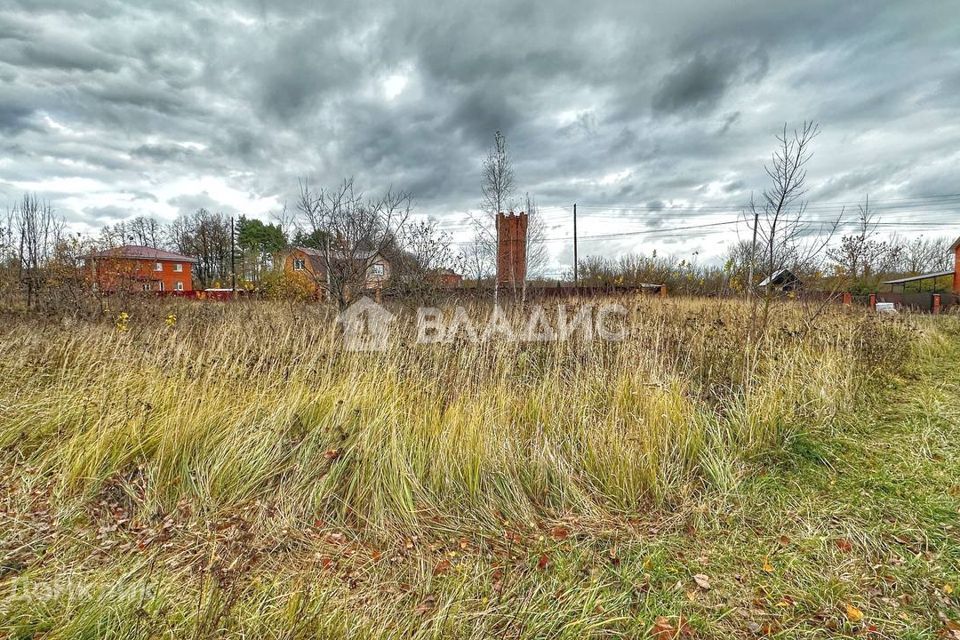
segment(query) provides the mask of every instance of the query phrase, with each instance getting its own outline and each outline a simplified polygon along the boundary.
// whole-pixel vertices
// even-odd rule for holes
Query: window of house
[[[183,282],[178,280],[175,284],[175,290],[179,291],[183,291],[184,289]]]
[[[294,259],[294,267],[293,267],[295,271],[301,271],[305,269],[305,260],[303,259]]]
[[[142,290],[145,291],[149,291],[151,290],[151,286],[150,283],[144,283],[142,286]]]
[[[155,265],[154,270],[158,272],[162,271],[163,270],[163,266],[161,262],[156,262]]]
[[[372,264],[372,271],[373,275],[382,277],[385,273],[385,269],[383,264],[379,263]]]
[[[178,263],[174,265],[174,271],[177,272],[182,272],[183,270],[183,265],[179,263]]]

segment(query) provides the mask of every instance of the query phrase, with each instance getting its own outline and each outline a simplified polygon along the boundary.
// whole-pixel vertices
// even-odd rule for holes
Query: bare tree
[[[947,271],[953,266],[953,259],[950,249],[952,243],[949,237],[929,238],[922,236],[916,237],[909,241],[894,234],[889,241],[889,245],[899,249],[896,255],[897,260],[897,270],[908,275],[918,275],[923,273]]]
[[[35,195],[25,194],[20,202],[15,205],[10,216],[10,226],[17,245],[15,250],[19,281],[25,293],[28,308],[35,307],[46,279],[46,267],[53,256],[64,227],[64,221],[55,215],[52,207],[48,201],[42,201]]]
[[[485,228],[478,224],[478,220],[473,219],[473,235],[471,240],[467,245],[464,254],[464,262],[465,268],[475,281],[477,286],[494,271],[495,251],[495,240],[491,240]]]
[[[498,129],[494,136],[494,144],[483,163],[482,170],[481,192],[483,197],[482,206],[485,215],[479,219],[474,219],[475,239],[486,245],[483,251],[477,252],[477,256],[490,256],[495,272],[498,235],[497,224],[497,215],[511,207],[511,200],[515,189],[513,168],[507,150],[506,139]],[[494,292],[494,300],[497,301],[498,286],[495,281]]]
[[[408,193],[389,190],[382,196],[368,198],[355,189],[353,178],[344,181],[336,188],[313,191],[306,180],[301,179],[297,206],[305,230],[315,236],[325,238],[326,245],[320,252],[323,274],[314,274],[319,280],[316,284],[326,290],[342,309],[348,305],[353,295],[364,288],[372,258],[396,244],[410,214],[412,199]]]
[[[142,216],[138,216],[127,223],[127,229],[134,242],[141,246],[145,246],[157,249],[161,248],[163,235],[162,225],[155,218]]]
[[[462,255],[454,252],[450,235],[439,229],[435,220],[426,220],[406,225],[399,235],[399,243],[401,250],[397,251],[392,264],[392,280],[405,291],[414,292],[434,289],[442,285],[443,274],[445,270],[458,271],[463,269],[464,259]]]
[[[215,213],[201,208],[190,214],[181,216],[170,225],[169,231],[171,244],[177,252],[197,258],[198,262],[195,268],[195,275],[204,287],[218,283],[222,285],[230,276],[231,240],[231,228],[230,219],[222,213]]]
[[[898,243],[875,240],[878,222],[870,208],[868,196],[862,204],[858,205],[858,227],[856,232],[842,237],[839,246],[827,249],[827,256],[832,262],[837,272],[844,280],[848,290],[855,288],[871,288],[876,284],[870,280],[874,276],[895,271],[901,261],[903,247]]]
[[[511,162],[507,152],[506,141],[502,133],[498,129],[494,137],[494,144],[483,164],[482,189],[484,210],[494,214],[505,211],[510,205],[509,201],[514,192],[514,175]]]
[[[760,258],[756,257],[756,240],[752,252],[751,264],[755,261],[764,266],[766,272],[761,327],[766,327],[774,291],[774,275],[789,266],[810,268],[817,261],[832,237],[843,214],[826,230],[819,227],[815,231],[805,217],[806,203],[803,199],[807,192],[806,167],[812,155],[811,144],[819,133],[819,125],[813,122],[804,122],[801,128],[788,135],[787,125],[776,137],[778,144],[770,163],[764,167],[772,185],[763,191],[759,204],[753,197],[749,206],[754,222],[754,238],[760,242]],[[751,316],[756,320],[756,302]]]
[[[526,254],[526,264],[527,278],[536,278],[541,276],[549,260],[549,254],[546,243],[546,222],[542,212],[534,197],[527,193],[525,197],[525,208],[528,215],[527,247]]]

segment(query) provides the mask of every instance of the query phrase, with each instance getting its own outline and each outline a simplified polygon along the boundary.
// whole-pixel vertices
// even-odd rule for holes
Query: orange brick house
[[[284,272],[294,277],[299,277],[318,294],[326,290],[327,274],[326,266],[327,262],[324,250],[298,246],[290,249],[281,255]],[[360,267],[365,267],[364,290],[381,290],[391,277],[391,262],[378,251],[357,251],[353,257],[342,251],[330,250],[329,257],[331,262],[354,260],[361,262]]]
[[[176,253],[149,247],[134,245],[126,245],[92,253],[85,257],[85,265],[87,276],[97,290],[108,292],[188,292],[193,290],[192,279],[192,270],[198,259]]]

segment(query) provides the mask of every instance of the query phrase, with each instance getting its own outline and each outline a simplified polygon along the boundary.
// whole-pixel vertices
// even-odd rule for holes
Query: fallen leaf
[[[542,553],[538,561],[537,566],[538,570],[543,570],[549,565],[550,561],[549,557],[546,553]]]
[[[765,557],[763,562],[762,569],[764,572],[772,574],[774,572],[774,568],[770,561],[769,557]]]
[[[450,569],[451,563],[447,558],[440,560],[436,565],[433,570],[433,575],[438,575],[442,574],[446,572]]]
[[[428,596],[425,600],[418,605],[415,610],[416,613],[422,615],[429,613],[434,607],[435,603],[435,598],[432,596]]]
[[[659,616],[655,621],[650,631],[650,636],[655,640],[675,640],[682,637],[693,637],[693,630],[682,616],[677,619],[675,626],[669,617]]]
[[[608,550],[609,562],[614,566],[619,566],[621,561],[617,554],[616,549],[612,548]]]
[[[551,537],[558,541],[565,540],[569,535],[569,530],[565,527],[559,525],[552,528],[550,532]]]
[[[848,619],[853,623],[857,623],[861,621],[864,616],[863,612],[856,607],[850,604],[845,604],[845,613]]]
[[[650,631],[650,636],[655,640],[672,640],[677,637],[676,629],[673,626],[668,618],[661,616],[656,619]]]
[[[329,460],[333,460],[339,457],[340,453],[339,449],[330,449],[325,451],[323,455],[325,459]]]
[[[834,541],[834,543],[837,549],[844,553],[848,553],[852,550],[853,546],[849,540],[845,538],[839,538]]]
[[[708,576],[704,574],[694,574],[693,578],[698,587],[704,590],[711,590],[711,585],[710,580]]]
[[[951,584],[948,583],[943,585],[942,589],[943,593],[947,595],[951,595],[952,594],[954,590]]]

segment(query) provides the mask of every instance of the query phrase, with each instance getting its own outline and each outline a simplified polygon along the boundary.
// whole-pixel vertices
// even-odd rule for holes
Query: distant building
[[[292,248],[281,254],[284,271],[288,274],[301,276],[319,292],[327,290],[327,253],[323,250],[300,246]],[[391,262],[378,251],[358,251],[353,254],[337,250],[329,250],[329,262],[335,266],[339,262],[345,262],[352,260],[359,262],[358,267],[365,269],[364,289],[373,290],[382,289],[391,278]]]
[[[188,292],[193,290],[192,277],[192,268],[199,260],[188,256],[145,246],[131,245],[122,246],[92,253],[85,257],[85,268],[87,276],[97,290],[108,292]]]
[[[434,276],[437,286],[444,288],[455,288],[462,285],[463,276],[450,269],[440,269]]]
[[[776,271],[758,284],[759,288],[766,289],[769,285],[774,291],[787,292],[799,291],[803,286],[803,281],[789,269],[784,268]]]

